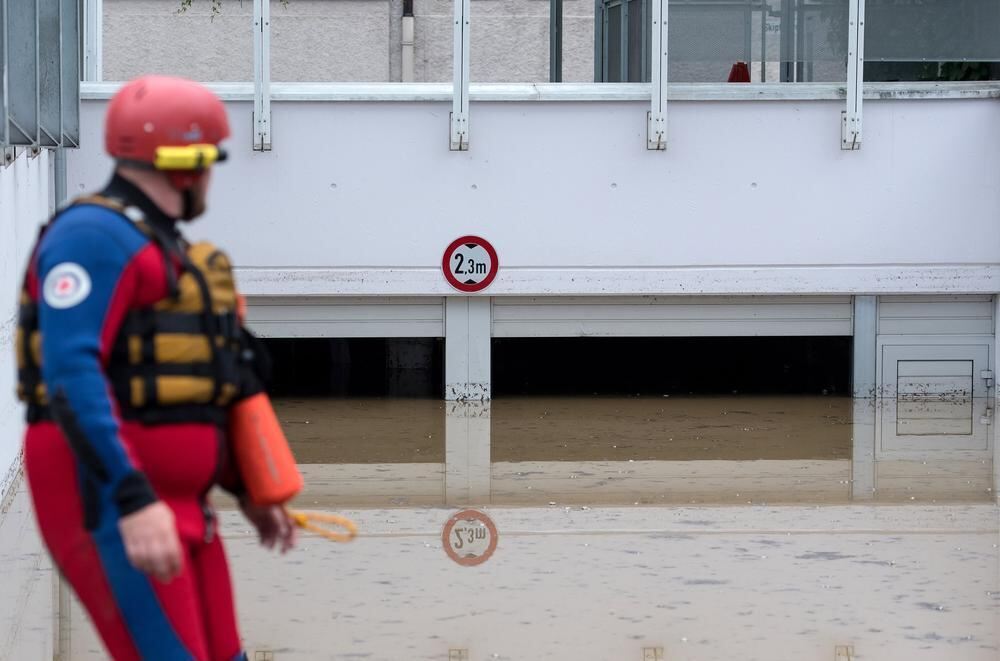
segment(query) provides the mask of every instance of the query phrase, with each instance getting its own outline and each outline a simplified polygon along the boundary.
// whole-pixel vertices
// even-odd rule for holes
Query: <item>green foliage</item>
[[[220,14],[222,9],[222,0],[211,0],[212,12],[213,17]],[[178,14],[185,13],[193,4],[193,0],[181,0],[180,8],[178,10]]]
[[[222,8],[223,4],[222,0],[208,0],[211,2],[212,14],[213,18],[222,13]],[[178,10],[180,14],[184,13],[193,6],[195,0],[180,0],[180,6]],[[285,7],[287,7],[289,0],[281,0],[281,4]],[[239,0],[239,1],[242,6],[243,0]]]

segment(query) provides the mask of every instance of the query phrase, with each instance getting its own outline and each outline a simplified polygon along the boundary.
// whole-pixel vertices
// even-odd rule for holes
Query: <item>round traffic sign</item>
[[[442,535],[442,542],[447,555],[454,561],[463,566],[475,566],[486,562],[495,552],[498,542],[498,530],[489,516],[482,512],[470,509],[462,511],[452,516],[445,525]]]
[[[463,292],[469,293],[481,291],[490,285],[498,273],[499,261],[496,251],[490,243],[484,239],[476,236],[464,236],[451,243],[445,252],[442,262],[442,269],[446,279],[453,287]]]

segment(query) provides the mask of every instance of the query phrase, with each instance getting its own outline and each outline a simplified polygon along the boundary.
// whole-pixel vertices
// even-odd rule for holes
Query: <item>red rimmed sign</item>
[[[444,254],[442,262],[442,270],[449,284],[459,291],[470,293],[481,291],[490,285],[497,275],[499,268],[499,261],[497,253],[493,246],[483,238],[469,235],[459,238],[450,244]]]
[[[498,533],[495,524],[485,513],[475,510],[464,510],[452,516],[445,525],[442,535],[442,542],[445,550],[449,557],[458,564],[464,566],[475,566],[486,562],[496,550],[498,541]]]

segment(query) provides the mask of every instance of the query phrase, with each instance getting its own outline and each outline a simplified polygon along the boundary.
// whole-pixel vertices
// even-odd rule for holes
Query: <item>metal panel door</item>
[[[992,411],[989,398],[989,345],[981,344],[962,345],[883,345],[882,362],[882,395],[877,412],[879,418],[880,450],[884,452],[908,451],[925,452],[950,451],[985,451],[989,449]]]

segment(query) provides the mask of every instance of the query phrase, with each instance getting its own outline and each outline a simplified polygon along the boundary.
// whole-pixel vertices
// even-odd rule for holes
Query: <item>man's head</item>
[[[230,133],[225,107],[217,96],[200,84],[185,79],[162,76],[145,76],[125,84],[111,100],[106,119],[106,150],[117,161],[117,172],[139,186],[168,216],[189,220],[204,212],[211,165],[225,159],[225,153],[218,146]]]

